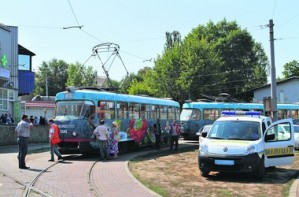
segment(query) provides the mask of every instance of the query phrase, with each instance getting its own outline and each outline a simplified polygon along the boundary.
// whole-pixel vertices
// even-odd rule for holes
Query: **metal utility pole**
[[[277,100],[276,83],[276,72],[275,65],[274,48],[274,35],[273,28],[274,24],[273,23],[273,19],[269,20],[270,40],[271,61],[271,97],[272,115],[273,121],[275,121],[278,119],[277,114]]]
[[[45,87],[46,85],[46,96],[48,99],[48,76],[46,72]]]

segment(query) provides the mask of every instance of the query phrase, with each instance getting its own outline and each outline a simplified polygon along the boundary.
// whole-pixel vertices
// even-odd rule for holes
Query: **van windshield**
[[[239,140],[256,140],[260,138],[261,134],[260,124],[259,122],[247,121],[216,121],[214,124],[207,137],[210,138],[224,139]]]

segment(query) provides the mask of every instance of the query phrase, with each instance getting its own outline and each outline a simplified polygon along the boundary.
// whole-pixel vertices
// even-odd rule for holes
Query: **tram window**
[[[113,119],[115,118],[114,107],[114,102],[104,101],[99,101],[99,114],[101,119]]]
[[[160,117],[159,114],[159,106],[155,105],[151,105],[151,110],[150,114],[151,113],[150,117],[152,118],[150,119],[158,119]]]
[[[278,110],[278,119],[283,119],[288,118],[287,111],[288,110]]]
[[[128,103],[119,103],[121,102],[117,103],[117,116],[118,114],[117,118],[120,119],[127,119],[128,117]]]
[[[146,109],[146,105],[145,104],[141,104],[140,113],[140,114],[141,119],[147,119],[148,117]]]
[[[176,119],[175,116],[175,112],[176,108],[174,107],[169,107],[168,110],[168,119],[172,119],[172,120]]]
[[[167,118],[167,106],[161,106],[160,109],[160,119],[162,120],[166,120]]]
[[[219,115],[218,109],[205,109],[203,110],[204,116],[204,120],[214,120],[218,119]]]
[[[191,117],[190,115],[190,120],[200,120],[201,119],[200,112],[199,110],[192,110]]]
[[[140,109],[140,104],[138,103],[130,103],[129,106],[129,115],[131,119],[139,119],[140,117],[139,111]]]
[[[84,101],[83,104],[81,114],[81,116],[85,118],[89,118],[95,111],[95,107],[94,104],[90,101]]]
[[[150,119],[151,117],[151,106],[150,105],[142,104],[141,107],[141,115],[142,119]]]
[[[291,113],[291,117],[296,120],[298,120],[299,119],[299,115],[298,110],[292,110]]]
[[[180,109],[179,108],[175,108],[176,114],[176,115],[175,119],[179,119],[180,117]]]

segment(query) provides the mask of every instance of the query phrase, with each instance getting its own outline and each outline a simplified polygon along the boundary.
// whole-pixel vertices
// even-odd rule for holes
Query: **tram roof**
[[[111,92],[94,90],[84,89],[80,90],[75,90],[71,92],[66,91],[57,93],[55,99],[56,101],[61,100],[89,100],[96,101],[94,100],[115,101],[120,101],[132,103],[139,103],[148,104],[163,105],[179,107],[179,103],[175,101],[167,99],[151,97],[133,95],[121,94]]]

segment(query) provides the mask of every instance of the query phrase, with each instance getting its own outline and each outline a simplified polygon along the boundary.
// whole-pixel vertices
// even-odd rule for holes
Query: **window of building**
[[[4,89],[0,89],[0,110],[8,110],[8,90]]]
[[[18,68],[20,70],[25,70],[29,71],[30,69],[30,57],[29,55],[25,55],[19,54],[18,59],[19,59],[19,63]]]

